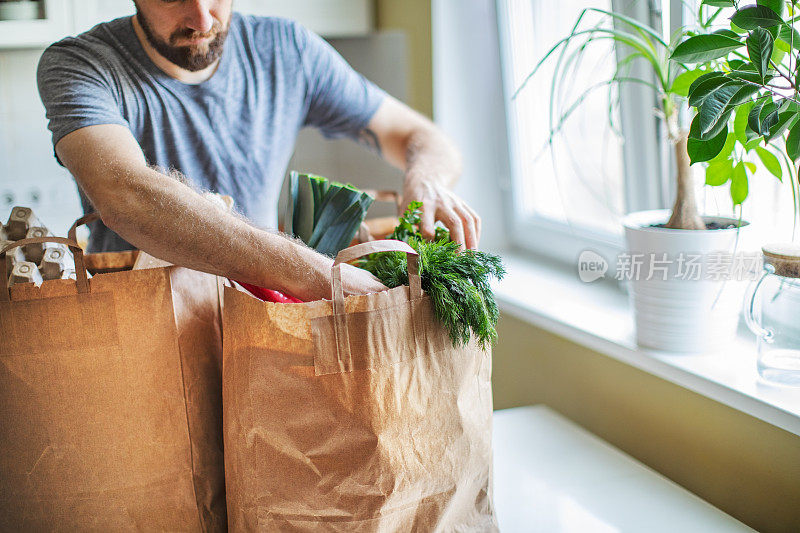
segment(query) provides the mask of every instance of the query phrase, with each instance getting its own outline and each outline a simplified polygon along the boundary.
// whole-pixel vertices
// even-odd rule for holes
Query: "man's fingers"
[[[443,222],[450,232],[451,239],[459,244],[463,250],[465,243],[465,239],[463,223],[458,214],[453,209],[443,211],[439,219]]]
[[[474,218],[470,212],[462,206],[458,205],[454,209],[461,220],[464,231],[464,245],[469,249],[476,249],[478,236]]]
[[[436,206],[434,202],[429,200],[428,203],[423,202],[421,219],[420,224],[420,231],[425,238],[430,240],[434,238],[435,230],[435,222]]]
[[[417,200],[422,202],[422,213],[419,227],[423,237],[430,240],[435,238],[436,220],[441,221],[450,232],[451,239],[459,244],[462,250],[466,248],[477,249],[481,234],[481,221],[477,213],[459,198],[445,187],[427,182],[409,184],[404,193],[404,201]]]
[[[480,241],[482,229],[482,222],[480,217],[470,206],[465,203],[464,206],[470,214],[474,222],[476,233],[476,243],[476,249]]]
[[[378,278],[368,271],[346,264],[343,267],[343,288],[346,296],[357,294],[368,294],[376,292],[380,292],[388,289]]]

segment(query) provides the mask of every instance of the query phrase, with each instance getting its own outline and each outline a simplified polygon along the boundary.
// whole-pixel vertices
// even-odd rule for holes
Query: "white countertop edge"
[[[752,416],[796,435],[800,436],[800,389],[768,385],[760,380],[755,370],[755,343],[745,335],[731,343],[731,352],[724,355],[678,354],[641,349],[633,341],[633,322],[626,295],[605,286],[581,283],[577,278],[555,268],[512,253],[503,253],[509,273],[505,280],[495,287],[495,295],[501,311],[557,335]],[[541,302],[552,303],[557,298],[558,308],[555,312]],[[598,317],[613,327],[598,327]]]

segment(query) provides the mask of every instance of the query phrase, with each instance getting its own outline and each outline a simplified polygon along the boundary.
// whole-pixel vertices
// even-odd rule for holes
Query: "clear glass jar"
[[[758,352],[757,367],[759,375],[768,382],[792,386],[800,386],[800,245],[770,245],[762,248],[764,256],[764,270],[759,280],[753,282],[744,303],[744,316],[748,326],[758,337]]]

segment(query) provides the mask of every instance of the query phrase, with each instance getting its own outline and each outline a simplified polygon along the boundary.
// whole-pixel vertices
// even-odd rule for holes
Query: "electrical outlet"
[[[13,191],[9,190],[3,190],[0,194],[0,212],[5,212],[10,210],[16,203],[16,196]]]
[[[74,182],[61,176],[39,177],[32,181],[15,181],[3,183],[0,189],[0,216],[8,217],[12,207],[18,205],[32,208],[44,225],[55,235],[65,235],[67,230],[82,212]]]
[[[26,197],[26,204],[34,208],[38,207],[42,202],[43,193],[42,193],[41,189],[35,187],[28,190]]]

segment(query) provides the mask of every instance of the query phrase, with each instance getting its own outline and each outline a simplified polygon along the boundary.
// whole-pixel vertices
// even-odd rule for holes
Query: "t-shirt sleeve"
[[[306,81],[307,114],[305,125],[319,128],[326,137],[334,137],[347,136],[356,140],[361,130],[365,128],[385,97],[385,92],[352,68],[334,48],[320,37],[299,24],[295,23],[294,30]]]
[[[89,51],[83,50],[77,45],[72,45],[66,40],[50,46],[41,56],[37,71],[37,83],[40,97],[45,109],[55,154],[55,146],[66,135],[78,129],[88,126],[106,124],[119,124],[129,127],[129,123],[123,116],[111,84],[104,76],[99,58],[92,56]]]

